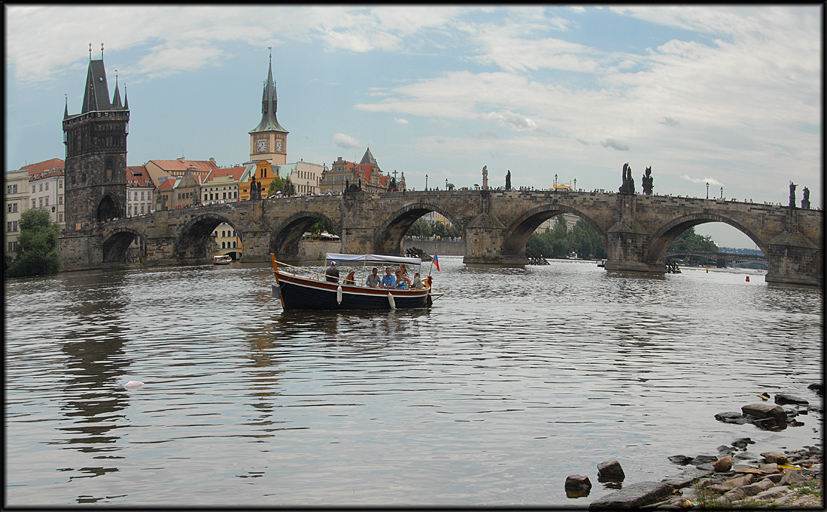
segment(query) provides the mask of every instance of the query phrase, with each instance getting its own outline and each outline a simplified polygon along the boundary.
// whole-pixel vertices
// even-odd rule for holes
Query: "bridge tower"
[[[92,60],[90,43],[90,56],[81,112],[75,115],[69,115],[67,98],[62,125],[64,134],[65,154],[65,228],[60,239],[64,268],[68,270],[87,267],[89,262],[101,259],[100,237],[91,233],[101,221],[125,217],[127,200],[126,194],[127,139],[130,114],[126,92],[122,104],[116,77],[115,91],[111,102],[103,59],[103,45],[101,45],[101,59]]]
[[[101,221],[125,216],[126,194],[127,141],[129,117],[128,101],[125,92],[122,105],[116,78],[115,92],[110,102],[103,57],[99,60],[92,60],[90,55],[82,107],[79,114],[69,116],[67,99],[63,121],[65,152],[65,193],[66,231],[81,230]]]
[[[262,104],[262,117],[259,125],[250,132],[250,162],[254,163],[263,160],[268,160],[274,165],[281,165],[286,163],[287,141],[287,132],[279,123],[276,116],[277,108],[277,93],[272,71],[272,55],[271,53],[267,79],[264,85]]]

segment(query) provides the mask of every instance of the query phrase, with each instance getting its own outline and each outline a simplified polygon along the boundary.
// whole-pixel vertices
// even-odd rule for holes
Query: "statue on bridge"
[[[797,185],[791,181],[790,182],[789,190],[790,188],[789,207],[791,208],[795,208],[795,190]]]
[[[482,187],[483,191],[488,189],[488,173],[487,166],[484,166],[482,170],[482,174],[483,178]]]
[[[507,191],[511,190],[511,173],[509,169],[508,171],[505,178],[505,190]]]
[[[803,198],[801,202],[801,208],[804,209],[809,210],[810,208],[809,194],[809,190],[806,186],[803,189]]]
[[[645,173],[642,179],[642,183],[643,191],[644,195],[652,195],[653,191],[653,179],[651,175],[651,166],[645,169]]]
[[[619,190],[619,193],[626,194],[635,194],[634,181],[632,175],[632,170],[628,163],[625,163],[623,167],[623,182]]]
[[[445,181],[446,186],[446,190],[451,191],[453,191],[455,187],[456,186],[452,183],[448,182],[447,178]]]
[[[250,192],[250,201],[257,200],[261,200],[261,192],[260,183],[257,182],[254,174],[252,177]]]

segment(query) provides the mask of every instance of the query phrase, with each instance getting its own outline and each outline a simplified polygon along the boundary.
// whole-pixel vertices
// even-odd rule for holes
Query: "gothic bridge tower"
[[[101,60],[92,60],[90,44],[90,57],[81,112],[75,115],[68,115],[68,98],[63,119],[64,143],[66,147],[65,162],[65,192],[66,234],[85,231],[104,220],[126,216],[126,195],[127,139],[130,114],[125,89],[123,105],[121,100],[116,79],[114,96],[110,99],[103,60],[103,45],[101,45]]]

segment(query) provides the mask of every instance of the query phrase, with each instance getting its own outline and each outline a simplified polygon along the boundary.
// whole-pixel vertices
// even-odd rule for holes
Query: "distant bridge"
[[[751,254],[719,252],[703,251],[678,250],[676,251],[667,251],[665,256],[667,260],[679,256],[696,256],[718,261],[730,262],[753,261],[758,261],[767,262],[766,255],[760,254],[757,255]]]
[[[295,261],[301,236],[314,223],[322,219],[334,227],[341,238],[341,252],[402,254],[402,238],[415,221],[429,212],[441,213],[459,229],[465,242],[465,264],[526,265],[525,245],[530,235],[546,220],[564,213],[574,214],[589,224],[605,242],[608,254],[605,270],[615,271],[664,273],[668,247],[677,236],[691,227],[710,222],[723,222],[746,234],[766,256],[768,269],[766,281],[821,286],[823,278],[823,211],[711,199],[595,192],[474,190],[368,193],[356,190],[336,196],[310,196],[246,201],[165,211],[65,230],[60,238],[65,270],[74,270],[123,265],[129,245],[135,240],[148,264],[209,263],[214,250],[211,233],[221,222],[231,225],[243,241],[242,261],[268,261],[270,251],[282,260]]]

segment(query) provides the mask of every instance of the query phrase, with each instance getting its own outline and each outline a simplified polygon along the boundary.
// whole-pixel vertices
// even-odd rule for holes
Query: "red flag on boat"
[[[440,270],[437,254],[435,252],[433,259],[433,263],[436,267],[439,272]]]

